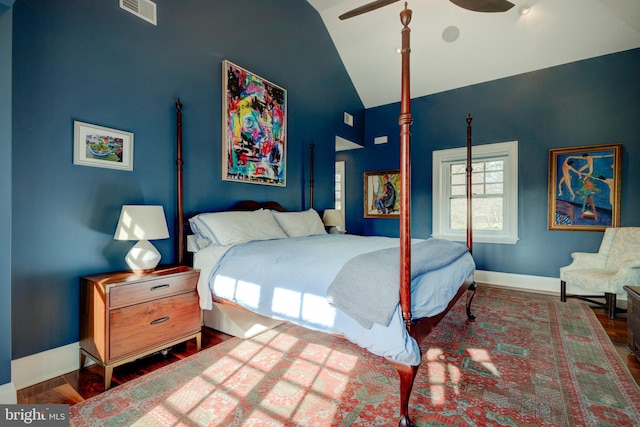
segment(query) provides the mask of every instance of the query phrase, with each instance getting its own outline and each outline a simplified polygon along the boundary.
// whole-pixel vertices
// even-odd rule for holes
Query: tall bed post
[[[402,34],[401,105],[401,110],[399,118],[400,132],[400,172],[401,176],[400,239],[400,304],[404,321],[409,334],[420,344],[452,307],[458,299],[468,290],[473,290],[472,296],[467,295],[467,302],[466,307],[468,319],[472,321],[476,318],[470,311],[471,302],[475,293],[475,283],[466,281],[460,288],[457,295],[443,312],[430,318],[416,320],[416,324],[412,321],[411,306],[411,223],[410,219],[411,209],[411,193],[410,128],[413,121],[410,110],[410,24],[412,13],[405,2],[403,11],[399,14],[403,26]],[[409,401],[413,385],[419,366],[410,366],[397,363],[392,363],[398,372],[400,379],[400,417],[398,425],[402,427],[414,427],[409,415]],[[467,207],[471,208],[471,119],[469,115],[467,134]],[[467,215],[467,245],[471,251],[471,214]]]
[[[405,1],[405,7],[400,14],[400,18],[403,25],[402,36],[401,110],[399,118],[400,132],[400,168],[401,184],[400,197],[401,201],[400,212],[400,302],[402,314],[407,328],[410,332],[411,324],[411,229],[410,212],[411,188],[410,181],[411,177],[410,160],[410,141],[412,118],[410,110],[410,30],[409,25],[412,16],[412,12]]]
[[[310,186],[310,208],[313,209],[314,207],[314,143],[310,143],[310,152],[309,156],[310,158],[310,180],[309,182]]]
[[[473,219],[472,198],[473,194],[472,187],[472,174],[473,170],[472,165],[472,116],[469,114],[466,120],[467,124],[467,147],[466,170],[466,198],[467,206],[466,239],[466,243],[470,254],[472,254],[473,248]],[[466,311],[467,317],[469,321],[475,321],[476,316],[471,311],[471,306],[476,290],[476,284],[474,280],[467,290],[472,291],[467,294]]]
[[[404,8],[400,14],[400,19],[403,26],[402,35],[401,110],[399,118],[400,132],[400,173],[401,179],[400,200],[400,292],[399,296],[402,315],[407,329],[411,334],[411,241],[410,218],[411,209],[410,202],[411,198],[410,191],[410,129],[412,122],[410,107],[410,34],[409,24],[411,20],[412,12],[405,1]],[[394,363],[400,378],[400,414],[399,427],[406,427],[414,426],[408,415],[410,397],[418,366],[408,366]]]
[[[466,238],[466,242],[470,253],[472,253],[472,213],[472,173],[473,169],[472,166],[472,143],[471,139],[472,127],[471,129],[472,118],[469,113],[467,120],[467,148],[466,171],[466,189],[467,211]]]
[[[177,156],[176,160],[177,170],[177,239],[177,265],[184,265],[185,240],[184,225],[184,211],[183,188],[183,169],[182,146],[182,104],[179,98],[176,104],[177,147]]]

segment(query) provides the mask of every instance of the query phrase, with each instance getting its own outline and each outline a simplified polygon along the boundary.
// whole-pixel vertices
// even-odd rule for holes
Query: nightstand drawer
[[[109,313],[110,326],[109,351],[109,361],[113,361],[186,335],[200,331],[201,325],[201,315],[197,293],[195,291],[157,300],[113,310]]]
[[[196,290],[199,273],[193,272],[190,273],[160,277],[124,286],[120,286],[112,287],[109,291],[109,309],[140,303],[153,300],[179,293]]]

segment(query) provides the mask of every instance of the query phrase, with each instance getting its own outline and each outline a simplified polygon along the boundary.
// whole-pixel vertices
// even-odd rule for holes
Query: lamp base
[[[130,249],[125,258],[125,261],[131,270],[136,273],[146,273],[155,270],[161,258],[161,255],[157,249],[147,240],[140,240]]]

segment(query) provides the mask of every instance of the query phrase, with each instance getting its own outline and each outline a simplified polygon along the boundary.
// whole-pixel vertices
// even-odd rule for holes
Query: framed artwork
[[[602,231],[608,227],[617,227],[620,223],[620,200],[621,184],[622,144],[613,144],[609,145],[589,146],[549,150],[548,229],[556,230]]]
[[[223,131],[222,180],[279,186],[286,187],[287,111],[287,94],[286,90],[224,59],[223,64]]]
[[[134,133],[108,128],[78,121],[74,121],[74,164],[87,166],[133,171],[133,155]]]
[[[400,212],[400,191],[401,187],[400,174],[400,169],[396,170],[390,170],[364,173],[364,218],[399,218]]]

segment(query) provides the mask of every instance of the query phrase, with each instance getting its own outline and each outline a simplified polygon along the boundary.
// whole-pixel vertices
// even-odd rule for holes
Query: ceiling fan
[[[491,13],[504,12],[514,7],[514,4],[506,0],[448,0],[460,7],[471,11]],[[377,0],[354,9],[339,16],[339,20],[343,20],[354,17],[399,1],[400,0]]]

